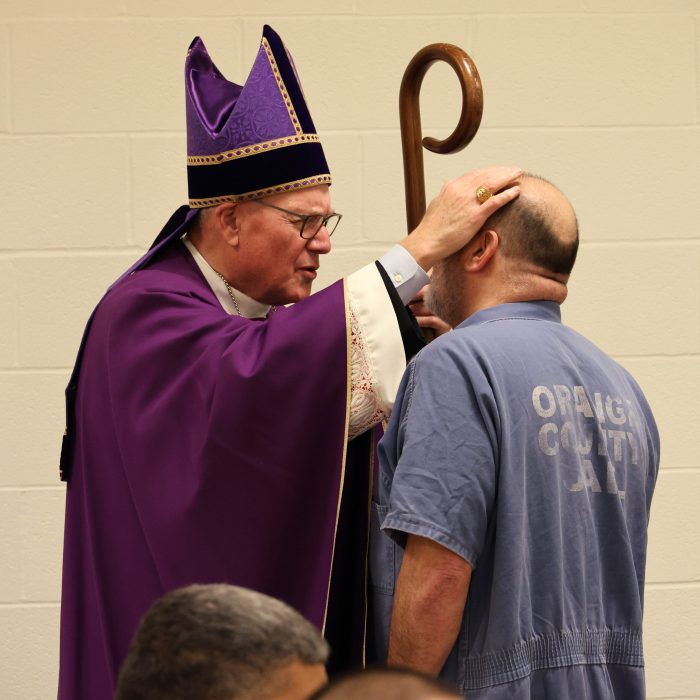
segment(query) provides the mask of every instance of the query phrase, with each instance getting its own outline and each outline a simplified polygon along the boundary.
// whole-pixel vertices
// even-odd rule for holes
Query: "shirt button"
[[[400,283],[403,281],[403,277],[401,274],[397,273],[398,274],[395,274],[393,278],[395,283]]]

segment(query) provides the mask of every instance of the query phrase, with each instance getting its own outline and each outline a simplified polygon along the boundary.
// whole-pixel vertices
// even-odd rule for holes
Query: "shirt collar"
[[[531,302],[520,302],[506,303],[483,309],[475,313],[461,323],[457,327],[462,328],[498,320],[511,319],[528,319],[561,323],[561,309],[558,303],[551,301],[533,301]]]
[[[215,294],[223,309],[230,315],[237,315],[236,309],[223,281],[188,238],[186,232],[182,238],[183,243],[191,254],[207,282]],[[246,318],[265,318],[269,312],[271,307],[254,299],[231,287],[236,299],[242,316]]]

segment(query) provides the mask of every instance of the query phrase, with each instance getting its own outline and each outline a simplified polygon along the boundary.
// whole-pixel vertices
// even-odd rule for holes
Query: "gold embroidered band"
[[[320,137],[316,134],[298,134],[294,136],[284,137],[254,144],[212,155],[192,156],[187,157],[187,166],[212,165],[224,163],[234,159],[242,158],[277,149],[295,145],[300,143],[313,142],[320,142]]]
[[[263,36],[262,45],[264,48],[279,89],[293,125],[297,134],[301,134],[302,130],[293,105],[281,75],[274,55],[267,39]]]
[[[189,199],[189,206],[192,208],[205,208],[228,202],[243,202],[283,193],[320,185],[325,184],[331,185],[332,180],[330,174],[319,175],[290,182],[254,191],[239,194],[235,194],[203,199]]]

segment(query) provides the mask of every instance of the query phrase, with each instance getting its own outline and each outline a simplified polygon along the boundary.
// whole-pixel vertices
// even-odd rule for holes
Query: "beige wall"
[[[700,137],[700,2],[696,0],[505,0],[489,3],[460,0],[371,0],[238,2],[234,0],[0,0],[0,209],[4,218],[0,240],[0,559],[0,695],[8,700],[52,697],[55,693],[64,489],[57,481],[57,456],[63,426],[62,393],[87,315],[109,282],[145,248],[172,210],[186,199],[182,64],[191,37],[200,33],[225,75],[241,81],[252,62],[264,20],[273,24],[291,48],[335,174],[334,203],[345,216],[323,276],[324,284],[370,260],[401,236],[405,227],[396,95],[404,66],[419,48],[434,41],[454,42],[469,51],[479,67],[485,90],[484,124],[472,145],[462,155],[427,158],[428,194],[435,194],[442,180],[475,166],[497,162],[515,163],[553,179],[571,196],[580,215],[583,243],[564,319],[611,353],[636,375],[656,412],[662,438],[662,467],[651,523],[645,640],[651,698],[700,698],[700,453],[700,235],[698,228]],[[424,85],[426,134],[447,135],[459,110],[450,69],[435,67]]]

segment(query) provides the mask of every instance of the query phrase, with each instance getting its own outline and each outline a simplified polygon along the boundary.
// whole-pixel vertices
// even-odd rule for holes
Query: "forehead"
[[[304,212],[311,212],[316,211],[324,213],[331,210],[331,199],[328,185],[322,185],[316,187],[308,188],[292,192],[272,196],[266,199],[269,203],[295,211]]]

